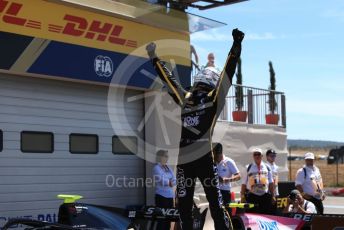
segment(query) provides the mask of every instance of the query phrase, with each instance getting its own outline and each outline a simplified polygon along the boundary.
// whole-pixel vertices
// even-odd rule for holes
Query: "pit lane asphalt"
[[[344,214],[344,197],[334,196],[327,196],[325,200],[324,201],[324,213],[327,214]]]

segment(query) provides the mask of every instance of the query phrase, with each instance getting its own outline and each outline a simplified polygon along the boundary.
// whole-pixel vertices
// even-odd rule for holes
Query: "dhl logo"
[[[8,1],[4,0],[0,0],[0,13],[1,15],[4,11],[4,15],[2,16],[2,20],[3,22],[15,25],[22,26],[30,27],[38,29],[41,29],[41,22],[30,20],[24,18],[16,17],[23,6],[24,5],[17,3],[11,3]]]
[[[41,22],[25,18],[19,16],[21,10],[24,5],[19,3],[13,2],[6,0],[0,0],[0,15],[2,15],[1,20],[5,23],[14,25],[18,26],[22,26],[40,30],[45,29],[50,32],[55,33],[61,33],[65,35],[76,37],[81,37],[102,42],[108,42],[113,44],[131,47],[137,47],[137,41],[126,39],[121,37],[121,33],[124,28],[123,26],[96,20],[89,20],[83,17],[69,14],[65,14],[63,18],[66,24],[62,25],[51,24],[45,25]]]

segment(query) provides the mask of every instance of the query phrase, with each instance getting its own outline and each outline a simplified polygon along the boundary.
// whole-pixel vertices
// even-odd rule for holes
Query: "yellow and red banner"
[[[0,0],[0,31],[13,33],[73,44],[123,53],[128,54],[138,47],[146,44],[152,41],[163,39],[175,39],[189,42],[189,36],[180,32],[176,32],[158,28],[135,22],[93,12],[87,10],[82,8],[70,7],[65,5],[49,2],[42,0]],[[189,48],[185,46],[184,53],[179,56],[188,57]]]

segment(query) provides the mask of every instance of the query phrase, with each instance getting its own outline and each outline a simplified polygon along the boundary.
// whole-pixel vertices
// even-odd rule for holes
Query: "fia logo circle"
[[[99,55],[95,58],[94,63],[94,69],[97,75],[101,77],[110,77],[113,73],[113,64],[112,60],[109,57],[105,56]]]

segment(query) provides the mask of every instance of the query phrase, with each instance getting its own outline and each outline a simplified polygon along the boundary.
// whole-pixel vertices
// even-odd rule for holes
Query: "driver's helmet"
[[[217,69],[214,67],[205,67],[200,70],[194,78],[194,87],[201,85],[206,87],[210,89],[214,89],[220,77],[221,72]]]

